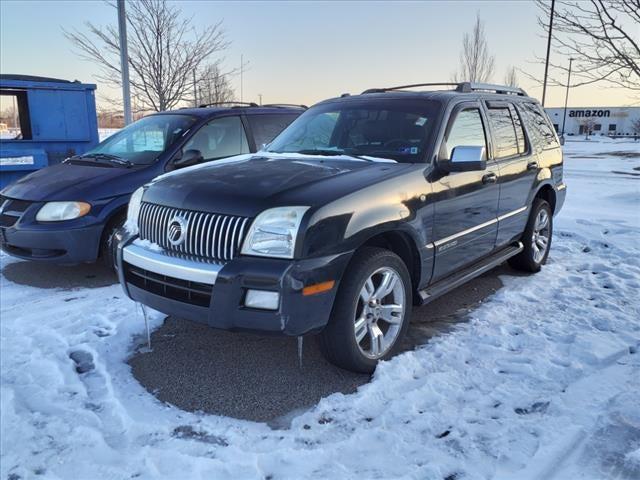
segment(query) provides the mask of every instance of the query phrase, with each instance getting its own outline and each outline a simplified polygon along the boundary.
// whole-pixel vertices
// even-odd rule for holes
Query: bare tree
[[[230,74],[221,72],[219,65],[217,63],[208,65],[200,72],[197,84],[197,99],[200,104],[208,104],[233,101],[235,97],[235,92],[231,85],[229,78]]]
[[[456,83],[465,81],[474,82],[487,82],[491,79],[494,68],[494,57],[489,54],[488,46],[485,34],[484,24],[478,13],[472,33],[465,33],[463,37],[463,47],[460,56],[459,70],[453,74],[453,79]]]
[[[587,117],[580,121],[580,125],[582,126],[583,132],[585,135],[585,139],[589,140],[589,137],[592,133],[595,127],[595,121],[591,118]]]
[[[615,87],[622,87],[640,92],[640,39],[638,35],[640,20],[640,0],[590,0],[586,1],[556,0],[553,28],[553,36],[554,52],[565,59],[573,58],[572,75],[572,86],[577,86],[603,82]],[[549,77],[549,83],[566,86],[566,66],[557,62],[549,62],[557,78]],[[550,2],[543,0],[535,0],[541,12],[538,22],[546,33],[550,16]]]
[[[189,96],[193,83],[193,74],[214,54],[228,48],[221,21],[200,32],[195,30],[191,18],[182,18],[181,9],[169,5],[167,0],[138,0],[127,3],[128,48],[132,96],[139,100],[141,109],[160,111],[173,108]],[[64,31],[66,37],[71,41],[81,57],[98,64],[102,70],[97,79],[113,85],[121,86],[118,33],[117,25],[99,26],[87,21],[88,34],[77,30]]]
[[[518,81],[517,70],[515,67],[511,66],[507,71],[504,78],[504,85],[506,85],[512,87],[518,87],[519,79]]]

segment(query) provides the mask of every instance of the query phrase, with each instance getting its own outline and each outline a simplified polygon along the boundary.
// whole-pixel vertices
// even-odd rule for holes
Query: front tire
[[[523,242],[524,248],[521,253],[509,259],[509,264],[514,268],[518,270],[534,273],[540,271],[541,267],[546,263],[549,253],[551,244],[553,229],[553,214],[550,206],[548,202],[540,198],[536,198],[533,203],[531,213],[521,240]]]
[[[356,253],[341,281],[330,320],[321,335],[321,345],[327,359],[338,366],[355,372],[372,373],[379,361],[389,359],[397,352],[408,327],[412,302],[412,289],[411,280],[406,265],[395,253],[384,249],[366,247]]]
[[[115,237],[118,230],[122,228],[127,217],[121,216],[109,222],[104,231],[100,247],[101,251],[100,255],[102,261],[105,266],[115,272],[117,271],[116,264],[116,254],[117,242]]]

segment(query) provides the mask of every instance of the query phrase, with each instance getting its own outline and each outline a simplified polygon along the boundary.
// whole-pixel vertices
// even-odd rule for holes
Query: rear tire
[[[329,322],[321,334],[320,339],[321,346],[326,358],[332,363],[342,368],[356,372],[371,373],[375,370],[378,361],[391,358],[398,350],[409,325],[412,300],[412,285],[408,270],[402,259],[393,252],[380,248],[365,247],[356,253],[341,281]]]
[[[115,237],[116,232],[123,227],[126,217],[121,215],[110,220],[105,228],[102,238],[100,249],[100,255],[102,263],[108,268],[115,272],[117,271],[115,263],[116,259],[116,252],[117,244]]]
[[[548,202],[540,198],[536,198],[533,203],[531,212],[524,232],[521,238],[524,248],[521,253],[509,259],[508,262],[513,269],[534,273],[540,271],[542,265],[546,263],[550,251],[553,229],[553,216],[551,208]]]

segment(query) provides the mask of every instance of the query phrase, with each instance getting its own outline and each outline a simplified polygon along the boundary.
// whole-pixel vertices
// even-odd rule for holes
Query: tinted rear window
[[[516,155],[518,154],[518,141],[514,124],[509,107],[501,107],[499,108],[490,108],[488,111],[489,120],[491,125],[492,134],[494,141],[495,158],[504,158]]]
[[[520,105],[524,111],[526,123],[529,131],[533,135],[533,140],[539,149],[543,149],[554,148],[559,146],[557,139],[552,127],[547,120],[546,116],[538,105],[533,103],[524,103]]]

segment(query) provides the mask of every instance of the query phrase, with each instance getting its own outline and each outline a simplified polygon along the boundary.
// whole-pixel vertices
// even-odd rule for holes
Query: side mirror
[[[485,146],[456,146],[451,153],[451,159],[440,161],[439,164],[444,171],[451,172],[478,171],[486,169],[485,150]]]
[[[173,162],[173,169],[181,168],[194,165],[202,162],[204,159],[200,150],[194,149],[190,149],[183,152],[181,158],[176,158]]]

